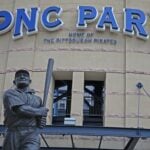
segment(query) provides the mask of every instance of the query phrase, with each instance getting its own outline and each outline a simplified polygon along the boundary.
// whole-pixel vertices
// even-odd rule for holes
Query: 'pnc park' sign
[[[16,14],[14,16],[11,11],[5,10],[0,10],[0,35],[5,33],[9,31],[13,28],[13,32],[12,35],[13,39],[18,39],[22,37],[23,37],[23,28],[25,28],[28,35],[34,34],[38,32],[38,20],[40,20],[40,22],[43,28],[44,28],[48,31],[55,31],[60,29],[64,24],[63,20],[61,19],[61,15],[63,10],[61,7],[57,6],[49,6],[41,12],[41,16],[40,13],[40,8],[34,7],[29,10],[25,8],[19,8],[16,10]],[[91,6],[78,6],[77,9],[77,17],[76,28],[84,30],[88,29],[88,24],[96,21],[96,30],[105,31],[106,27],[110,28],[111,33],[112,32],[119,32],[120,28],[116,19],[115,14],[112,7],[103,7],[103,11],[99,16],[98,11],[95,7]],[[123,33],[129,35],[134,35],[140,38],[145,39],[149,39],[149,35],[145,28],[145,26],[147,22],[147,16],[142,10],[129,8],[124,8],[123,10],[124,16],[124,20]]]

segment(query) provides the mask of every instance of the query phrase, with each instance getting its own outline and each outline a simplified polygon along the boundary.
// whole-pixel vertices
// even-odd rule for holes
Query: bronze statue
[[[16,88],[14,89],[8,89],[4,94],[3,102],[4,104],[4,123],[7,128],[7,131],[5,139],[3,145],[3,150],[39,150],[40,148],[40,142],[39,127],[47,125],[46,124],[46,117],[48,112],[47,108],[42,106],[42,102],[41,98],[35,95],[35,91],[29,88],[31,81],[29,72],[26,70],[18,70],[15,74],[15,78],[13,83],[15,84]]]

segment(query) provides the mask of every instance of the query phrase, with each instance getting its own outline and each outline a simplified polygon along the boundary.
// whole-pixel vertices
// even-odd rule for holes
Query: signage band
[[[40,8],[36,7],[34,7],[29,10],[25,8],[18,8],[16,11],[16,15],[13,15],[11,11],[5,10],[0,10],[0,35],[5,33],[9,31],[13,28],[12,38],[14,39],[18,39],[22,37],[23,37],[23,28],[27,29],[26,30],[26,35],[31,35],[37,33],[38,33],[38,22],[40,19],[40,22],[43,28],[44,28],[48,31],[54,31],[58,30],[65,25],[61,17],[63,10],[61,7],[57,6],[49,6],[41,12],[41,16],[40,13]],[[110,28],[110,32],[120,32],[120,28],[117,21],[115,14],[113,10],[113,7],[103,7],[103,10],[99,18],[98,17],[98,11],[95,7],[91,6],[78,6],[77,9],[77,19],[76,28],[80,30],[80,29],[85,30],[88,28],[88,24],[96,21],[97,17],[99,19],[98,20],[95,28],[96,28],[97,31],[104,31],[107,29],[105,28]],[[149,39],[149,35],[145,28],[145,26],[147,22],[147,17],[143,11],[138,9],[126,8],[123,9],[124,19],[123,34],[134,36],[133,35],[145,40]]]

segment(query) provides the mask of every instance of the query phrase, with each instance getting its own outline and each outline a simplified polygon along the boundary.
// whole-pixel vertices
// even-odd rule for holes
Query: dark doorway
[[[71,103],[71,95],[72,85],[72,81],[70,80],[55,80],[54,99],[53,97],[53,117],[52,124],[59,125],[65,124],[64,123],[64,118],[66,117],[70,117]]]
[[[104,105],[104,81],[85,81],[84,88],[84,103],[83,114],[84,116],[83,121],[83,125],[102,126],[103,126],[103,119],[104,109],[103,111]]]

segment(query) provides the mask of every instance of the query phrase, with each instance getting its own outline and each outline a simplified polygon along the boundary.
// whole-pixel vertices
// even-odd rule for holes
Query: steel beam
[[[47,126],[41,130],[41,134],[42,133],[49,135],[74,135],[91,136],[108,136],[119,137],[140,138],[150,138],[150,129],[128,128],[124,128],[106,127],[97,127],[77,126]]]
[[[54,147],[49,148],[45,147],[41,147],[40,150],[97,150],[97,148],[75,148],[61,147],[62,148]],[[122,150],[120,149],[99,149],[102,150]],[[2,150],[2,147],[0,147],[0,150]]]
[[[40,131],[45,134],[48,135],[69,135],[71,136],[72,144],[73,147],[69,148],[56,148],[58,147],[52,148],[41,148],[44,150],[44,149],[51,150],[71,150],[75,149],[82,150],[96,150],[97,148],[90,149],[86,148],[75,148],[75,146],[73,140],[72,135],[91,136],[101,136],[99,146],[98,148],[101,150],[104,150],[100,148],[102,140],[102,137],[106,136],[119,137],[126,137],[131,138],[125,147],[124,150],[133,150],[135,147],[137,143],[140,138],[150,138],[150,129],[136,128],[124,128],[106,127],[96,127],[78,126],[47,126],[41,130]],[[6,129],[3,125],[0,125],[0,134],[4,134]],[[108,149],[104,149],[106,150]]]
[[[99,98],[97,95],[87,88],[84,88],[86,92],[87,92],[93,96],[97,101]]]
[[[98,148],[100,150],[101,145],[103,138],[101,135]]]
[[[124,149],[125,150],[134,150],[134,149],[136,145],[139,140],[139,138],[131,138]]]
[[[68,93],[66,92],[64,93],[63,94],[59,96],[54,99],[54,103],[58,102],[60,100],[68,95]]]
[[[72,134],[71,137],[72,148],[75,148],[75,145]]]
[[[42,150],[99,150],[96,148],[74,148],[62,147],[60,148],[56,147],[46,148],[48,147],[43,147],[39,149]],[[123,150],[121,149],[99,149],[102,150]]]
[[[85,98],[84,100],[85,104],[89,107],[91,107],[91,106],[87,100]]]
[[[90,136],[104,136],[121,137],[138,138],[150,138],[150,129],[146,129],[140,128],[142,129],[136,128],[125,128],[107,127],[97,127],[91,126],[93,127],[83,126],[47,126],[41,130],[41,133],[43,133],[47,135],[73,135]],[[0,125],[0,134],[4,134],[5,132],[5,127],[2,125]]]

